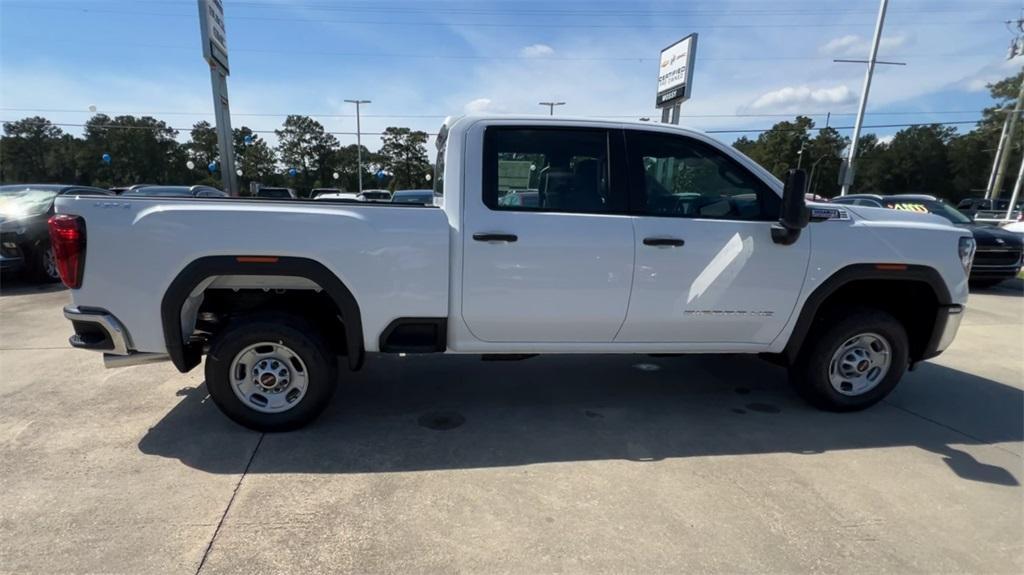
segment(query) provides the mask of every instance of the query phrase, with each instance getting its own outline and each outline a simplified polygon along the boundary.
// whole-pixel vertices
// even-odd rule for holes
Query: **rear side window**
[[[627,135],[628,164],[639,212],[645,215],[738,220],[776,220],[778,216],[781,202],[777,194],[760,179],[728,155],[712,146],[689,137],[669,133],[629,131]]]
[[[609,136],[607,130],[539,127],[489,127],[485,134],[484,150],[483,201],[491,210],[581,213],[620,213],[625,211],[626,201],[624,190],[614,190],[610,183]]]

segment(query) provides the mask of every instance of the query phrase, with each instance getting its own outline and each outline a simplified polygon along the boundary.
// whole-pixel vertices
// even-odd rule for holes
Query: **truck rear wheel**
[[[222,412],[237,423],[258,431],[271,432],[297,429],[315,419],[328,404],[336,386],[337,362],[328,345],[314,327],[300,318],[284,314],[259,314],[234,321],[217,335],[206,358],[205,372],[207,386],[212,398]]]
[[[899,382],[908,364],[908,338],[903,325],[891,315],[880,310],[861,308],[844,312],[836,322],[821,326],[810,333],[795,363],[790,369],[790,379],[797,392],[810,403],[822,409],[833,411],[854,411],[864,409],[878,402],[890,393]]]

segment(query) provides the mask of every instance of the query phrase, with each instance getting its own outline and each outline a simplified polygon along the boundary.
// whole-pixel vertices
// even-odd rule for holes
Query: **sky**
[[[223,0],[231,68],[228,83],[233,126],[272,131],[290,114],[312,115],[345,144],[355,143],[354,108],[345,99],[372,99],[363,109],[362,131],[370,134],[395,125],[436,133],[445,116],[474,112],[547,114],[539,101],[564,101],[556,115],[660,119],[654,106],[659,51],[689,33],[699,34],[691,100],[683,104],[681,124],[731,140],[798,114],[810,115],[820,127],[828,123],[850,134],[864,79],[864,64],[832,62],[836,58],[867,59],[879,0],[696,0],[692,1],[542,0],[494,1],[426,0]],[[95,110],[112,115],[149,113],[186,133],[194,121],[214,119],[209,70],[201,56],[197,0],[0,0],[0,121],[39,114],[61,124],[82,124]],[[1011,35],[1003,21],[1019,18],[1024,10],[1021,0],[890,0],[878,59],[905,62],[905,66],[878,66],[867,107],[866,126],[953,121],[965,132],[991,102],[985,84],[1018,72],[1024,59],[1005,60]],[[899,127],[868,128],[864,130],[889,138]],[[380,140],[369,134],[363,142],[374,150]]]

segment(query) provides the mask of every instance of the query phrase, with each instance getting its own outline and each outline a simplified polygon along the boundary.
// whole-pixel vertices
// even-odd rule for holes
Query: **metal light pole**
[[[363,189],[362,180],[361,140],[361,127],[360,108],[361,104],[368,104],[372,102],[369,100],[358,100],[346,99],[345,102],[354,103],[356,107],[357,127],[357,165],[358,187],[358,192],[362,193]]]
[[[539,102],[539,105],[545,106],[549,106],[549,115],[553,117],[553,111],[555,106],[565,105],[565,102]]]
[[[1004,177],[1012,154],[1013,142],[1017,134],[1017,125],[1024,103],[1024,81],[1022,81],[1014,108],[1007,112],[1008,116],[1004,123],[1004,131],[1001,136],[994,164],[994,171],[990,179],[991,187],[987,192],[986,197],[997,200],[1002,190]]]
[[[840,195],[847,195],[854,180],[854,163],[857,146],[874,70],[887,7],[888,0],[880,0],[880,6],[864,83],[858,111],[843,174],[843,181]]]

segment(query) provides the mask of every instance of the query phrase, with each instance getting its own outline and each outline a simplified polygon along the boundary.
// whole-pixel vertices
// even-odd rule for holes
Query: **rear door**
[[[616,131],[592,128],[516,125],[489,126],[484,129],[482,176],[478,182],[467,181],[464,186],[462,317],[474,337],[485,342],[611,342],[625,319],[633,273],[634,233],[631,219],[627,212],[626,187],[621,175],[613,177],[612,163],[621,155],[621,137],[611,138]]]
[[[637,239],[634,281],[627,319],[615,341],[622,342],[768,344],[779,334],[792,313],[801,290],[809,257],[810,234],[808,229],[794,245],[785,246],[772,242],[770,229],[780,213],[780,195],[723,148],[678,132],[626,131],[628,164]]]

